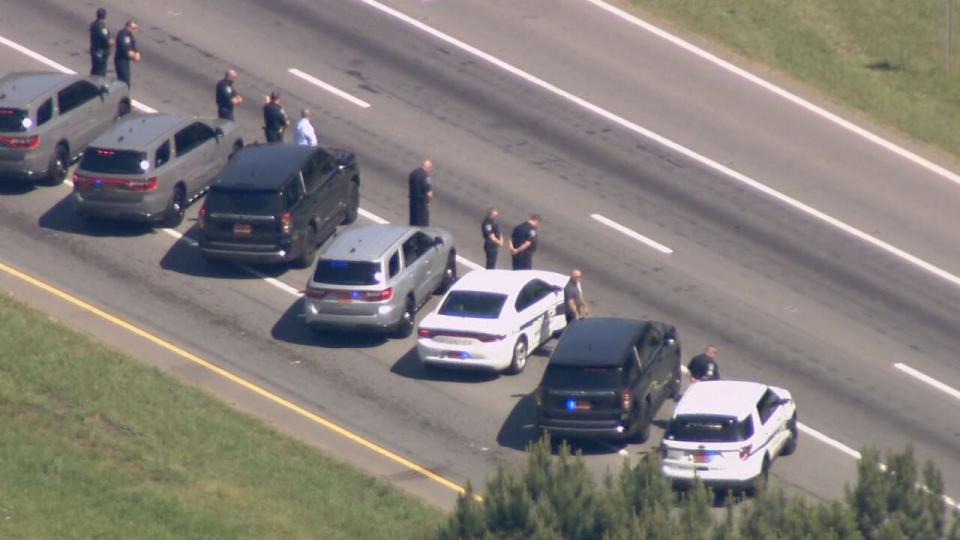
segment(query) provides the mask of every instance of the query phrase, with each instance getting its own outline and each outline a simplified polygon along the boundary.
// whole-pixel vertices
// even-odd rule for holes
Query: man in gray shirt
[[[569,325],[572,322],[589,316],[590,312],[589,306],[584,296],[581,283],[582,279],[582,273],[579,269],[575,268],[571,271],[569,280],[564,288],[564,299],[566,320]]]

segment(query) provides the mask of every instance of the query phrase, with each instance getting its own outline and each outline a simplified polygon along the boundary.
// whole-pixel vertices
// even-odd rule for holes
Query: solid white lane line
[[[799,421],[797,424],[799,430],[806,434],[835,449],[859,461],[862,457],[860,452],[834,439],[827,436],[821,432]]]
[[[670,149],[747,186],[798,210],[932,274],[945,280],[956,286],[960,286],[960,277],[860,230],[768,186],[752,178],[607,110],[583,99],[485,52],[448,35],[376,0],[358,0],[378,10],[458,48],[601,117]]]
[[[673,254],[672,249],[629,228],[610,219],[598,214],[591,214],[590,217],[599,222],[621,233],[665,254]]]
[[[960,391],[925,374],[917,370],[902,363],[895,363],[894,367],[910,376],[915,378],[947,394],[956,399],[960,400]]]
[[[289,73],[315,85],[362,108],[370,108],[370,104],[315,77],[295,68],[289,68]]]
[[[960,175],[930,161],[894,143],[800,97],[727,61],[633,15],[602,0],[584,0],[606,11],[710,62],[781,97],[879,146],[955,183],[960,184]]]

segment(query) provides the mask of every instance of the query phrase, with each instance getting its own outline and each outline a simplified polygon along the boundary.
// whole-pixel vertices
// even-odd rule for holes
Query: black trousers
[[[233,121],[234,119],[234,111],[232,108],[218,107],[218,117],[221,119]]]
[[[521,253],[513,256],[512,260],[513,266],[513,270],[528,270],[532,269],[532,263],[533,257],[531,252],[530,254],[528,250]]]
[[[429,209],[428,202],[424,199],[418,199],[411,198],[409,201],[410,226],[429,226]]]
[[[107,71],[108,50],[90,50],[91,58],[91,70],[90,74],[93,76],[105,76]]]
[[[115,59],[115,67],[118,80],[122,81],[128,84],[128,86],[132,86],[131,81],[131,71],[130,60]]]
[[[267,142],[272,143],[282,142],[282,131],[278,130],[270,130],[265,128],[264,130]]]
[[[486,257],[486,269],[496,269],[496,262],[498,257],[499,247],[494,244],[488,244],[484,243],[484,250]]]

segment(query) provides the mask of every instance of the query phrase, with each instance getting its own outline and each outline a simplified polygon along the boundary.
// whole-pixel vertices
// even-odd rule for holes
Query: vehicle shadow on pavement
[[[328,332],[318,332],[312,329],[304,322],[303,313],[303,298],[294,302],[274,325],[271,330],[271,336],[276,340],[298,345],[320,347],[335,349],[340,348],[352,348],[357,349],[377,347],[387,342],[386,336],[368,333]]]
[[[542,434],[536,430],[536,398],[532,392],[519,399],[504,422],[497,436],[497,441],[501,446],[523,451],[527,451],[530,444],[534,443]],[[618,452],[626,448],[627,444],[623,442],[596,440],[566,440],[572,454],[593,455],[604,455]],[[564,440],[559,438],[551,438],[551,449],[554,454],[558,454]]]
[[[160,268],[182,274],[197,277],[232,279],[260,279],[264,277],[277,277],[283,274],[286,268],[282,266],[260,268],[260,267],[253,268],[262,275],[259,276],[239,265],[230,262],[210,261],[203,257],[197,245],[197,234],[196,227],[191,227],[184,235],[175,242],[160,261]]]
[[[133,237],[156,233],[149,224],[132,222],[125,222],[96,219],[85,219],[80,217],[75,210],[75,205],[68,195],[46,211],[38,220],[38,225],[43,228],[61,232],[98,237]]]
[[[422,380],[467,383],[480,383],[492,381],[499,377],[498,373],[485,371],[446,369],[425,366],[417,353],[416,347],[412,347],[408,352],[395,362],[391,369],[392,373],[408,378]]]
[[[31,192],[39,188],[34,184],[29,182],[14,180],[7,180],[0,177],[0,197],[5,195],[10,196],[23,195]]]

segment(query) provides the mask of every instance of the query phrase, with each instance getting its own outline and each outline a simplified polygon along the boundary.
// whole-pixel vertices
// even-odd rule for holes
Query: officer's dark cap
[[[97,19],[104,20],[107,16],[107,11],[106,9],[101,7],[97,9],[96,13]]]

